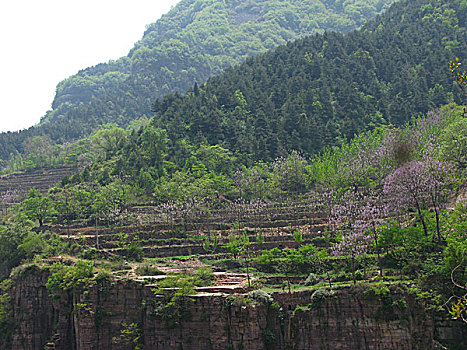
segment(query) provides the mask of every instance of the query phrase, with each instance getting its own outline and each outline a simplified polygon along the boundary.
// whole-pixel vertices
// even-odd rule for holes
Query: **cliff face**
[[[341,293],[322,302],[320,306],[313,310],[297,312],[291,319],[292,326],[291,343],[298,344],[297,349],[385,349],[433,349],[433,338],[434,324],[431,318],[427,316],[423,308],[410,297],[398,294],[395,295],[404,307],[397,306],[399,302],[391,299],[389,301],[371,297],[365,297],[360,293],[348,292]]]
[[[60,336],[60,342],[68,344],[72,344],[71,313],[71,308],[68,302],[56,303],[51,299],[45,285],[47,281],[49,274],[46,272],[33,269],[20,274],[11,293],[11,298],[14,324],[16,328],[12,338],[12,349],[43,349],[50,339],[54,337]]]
[[[435,349],[434,335],[444,342],[454,341],[458,343],[467,338],[466,328],[448,321],[436,322],[412,296],[394,289],[389,296],[382,297],[356,289],[342,290],[313,302],[312,306],[296,309],[297,305],[310,304],[311,292],[303,292],[292,294],[280,293],[272,295],[282,309],[276,307],[246,300],[241,296],[227,297],[217,294],[199,295],[165,312],[165,317],[160,314],[161,298],[155,297],[151,288],[129,282],[95,285],[80,293],[64,293],[52,299],[45,287],[48,273],[33,271],[21,274],[12,292],[13,315],[17,328],[12,339],[12,350],[54,349],[73,350],[134,349],[139,343],[144,349],[173,350],[278,349]]]

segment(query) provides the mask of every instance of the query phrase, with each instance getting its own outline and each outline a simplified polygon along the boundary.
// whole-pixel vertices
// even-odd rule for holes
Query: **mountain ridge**
[[[171,139],[205,140],[211,144],[219,144],[223,147],[254,155],[255,159],[271,160],[292,150],[298,150],[310,155],[381,123],[401,125],[415,116],[450,102],[463,103],[464,94],[453,81],[448,66],[450,60],[457,56],[464,62],[467,49],[467,36],[464,13],[466,8],[461,1],[449,1],[440,5],[435,1],[402,1],[393,5],[390,10],[358,31],[351,32],[345,35],[331,32],[300,39],[260,56],[248,59],[240,66],[226,70],[222,75],[210,79],[200,87],[202,94],[170,95],[154,103],[154,125],[168,130]]]
[[[28,137],[49,134],[54,142],[61,143],[82,137],[106,122],[125,126],[133,119],[150,115],[150,106],[154,99],[175,91],[184,92],[196,82],[201,83],[211,75],[218,74],[225,68],[240,63],[247,55],[258,54],[290,40],[320,30],[335,29],[345,31],[358,27],[367,19],[382,11],[395,0],[309,1],[253,1],[183,0],[154,24],[149,25],[142,39],[136,43],[128,56],[87,68],[59,83],[51,110],[42,119],[39,125],[20,132],[9,132],[0,135],[0,158],[5,160],[13,153],[23,151],[23,143]],[[252,20],[261,18],[261,24]],[[176,32],[179,27],[187,30]]]

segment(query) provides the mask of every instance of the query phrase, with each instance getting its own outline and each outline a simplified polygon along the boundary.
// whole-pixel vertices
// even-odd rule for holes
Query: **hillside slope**
[[[78,138],[87,134],[102,124],[111,123],[126,125],[132,120],[144,116],[150,116],[150,106],[154,99],[172,92],[184,92],[196,82],[201,83],[209,77],[220,73],[226,68],[242,62],[246,57],[259,54],[293,39],[325,30],[335,30],[347,32],[358,27],[367,20],[384,11],[395,0],[306,0],[294,1],[286,0],[248,1],[230,0],[226,1],[212,0],[182,0],[177,6],[155,23],[148,26],[143,38],[138,42],[126,57],[85,69],[58,84],[51,111],[44,116],[40,125],[18,133],[5,133],[0,135],[0,159],[6,160],[13,151],[22,151],[22,144],[26,138],[36,135],[49,134],[54,141],[61,142]]]
[[[251,155],[255,159],[269,160],[295,149],[310,155],[381,123],[400,125],[414,116],[450,102],[463,103],[465,96],[450,74],[448,62],[456,56],[465,62],[467,50],[466,1],[454,0],[441,3],[435,0],[405,0],[395,4],[381,17],[365,25],[363,29],[346,34],[328,33],[313,36],[290,43],[264,55],[249,59],[240,66],[226,71],[223,75],[211,79],[185,96],[177,94],[167,96],[154,104],[154,125],[166,129],[172,141],[187,139],[195,143],[203,141]]]

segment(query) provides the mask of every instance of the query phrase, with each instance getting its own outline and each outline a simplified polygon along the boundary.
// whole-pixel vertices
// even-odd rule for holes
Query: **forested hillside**
[[[184,92],[196,82],[202,83],[209,77],[220,73],[226,68],[242,62],[246,57],[259,54],[294,39],[325,30],[335,30],[347,32],[358,27],[367,20],[384,11],[395,0],[304,0],[296,1],[284,0],[250,1],[227,0],[182,0],[177,6],[155,23],[148,26],[144,36],[126,56],[114,61],[85,69],[58,84],[51,110],[43,118],[40,126],[18,133],[5,133],[0,136],[0,159],[6,159],[17,150],[23,152],[23,141],[32,136],[48,134],[55,143],[79,138],[88,134],[100,125],[111,122],[124,126],[134,119],[150,115],[150,107],[154,99],[172,92]]]
[[[166,349],[255,349],[380,348],[465,350],[467,346],[467,77],[463,64],[467,64],[466,0],[402,0],[360,30],[346,34],[324,33],[301,39],[254,58],[204,83],[195,84],[186,94],[174,93],[152,101],[153,119],[133,121],[127,128],[109,124],[74,143],[56,145],[50,135],[27,138],[24,156],[14,153],[0,179],[0,318],[1,350],[88,348],[89,343],[103,349],[149,348]],[[71,122],[68,117],[43,122],[42,131]],[[46,192],[52,177],[72,171]],[[66,164],[74,167],[50,171],[41,168]],[[119,99],[106,101],[110,109]],[[92,104],[102,100],[89,97]]]
[[[249,59],[243,64],[195,88],[186,96],[174,94],[159,100],[154,104],[155,117],[153,124],[168,131],[169,138],[174,142],[185,138],[195,143],[205,141],[251,155],[255,159],[270,160],[291,150],[298,150],[310,155],[378,124],[390,124],[401,125],[413,116],[449,102],[463,103],[464,95],[452,79],[449,69],[449,61],[457,56],[464,62],[467,51],[466,11],[467,3],[459,0],[443,3],[433,0],[405,0],[396,4],[383,16],[365,25],[363,29],[346,34],[330,33],[316,35],[290,43],[264,55]]]

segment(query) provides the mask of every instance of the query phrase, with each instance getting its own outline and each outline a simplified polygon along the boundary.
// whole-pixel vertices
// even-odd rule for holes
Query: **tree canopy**
[[[195,82],[202,83],[211,76],[219,74],[225,69],[240,63],[247,57],[260,54],[297,38],[327,30],[346,32],[359,27],[366,21],[383,12],[395,0],[302,0],[298,1],[282,0],[219,1],[215,0],[183,0],[155,23],[148,25],[143,37],[125,57],[84,69],[58,84],[52,108],[43,118],[39,125],[21,132],[5,133],[0,136],[0,159],[7,160],[12,152],[23,152],[23,141],[30,137],[47,134],[56,142],[71,141],[87,135],[100,126],[109,123],[126,126],[133,120],[145,116],[151,116],[151,105],[154,100],[169,93],[187,91]]]

